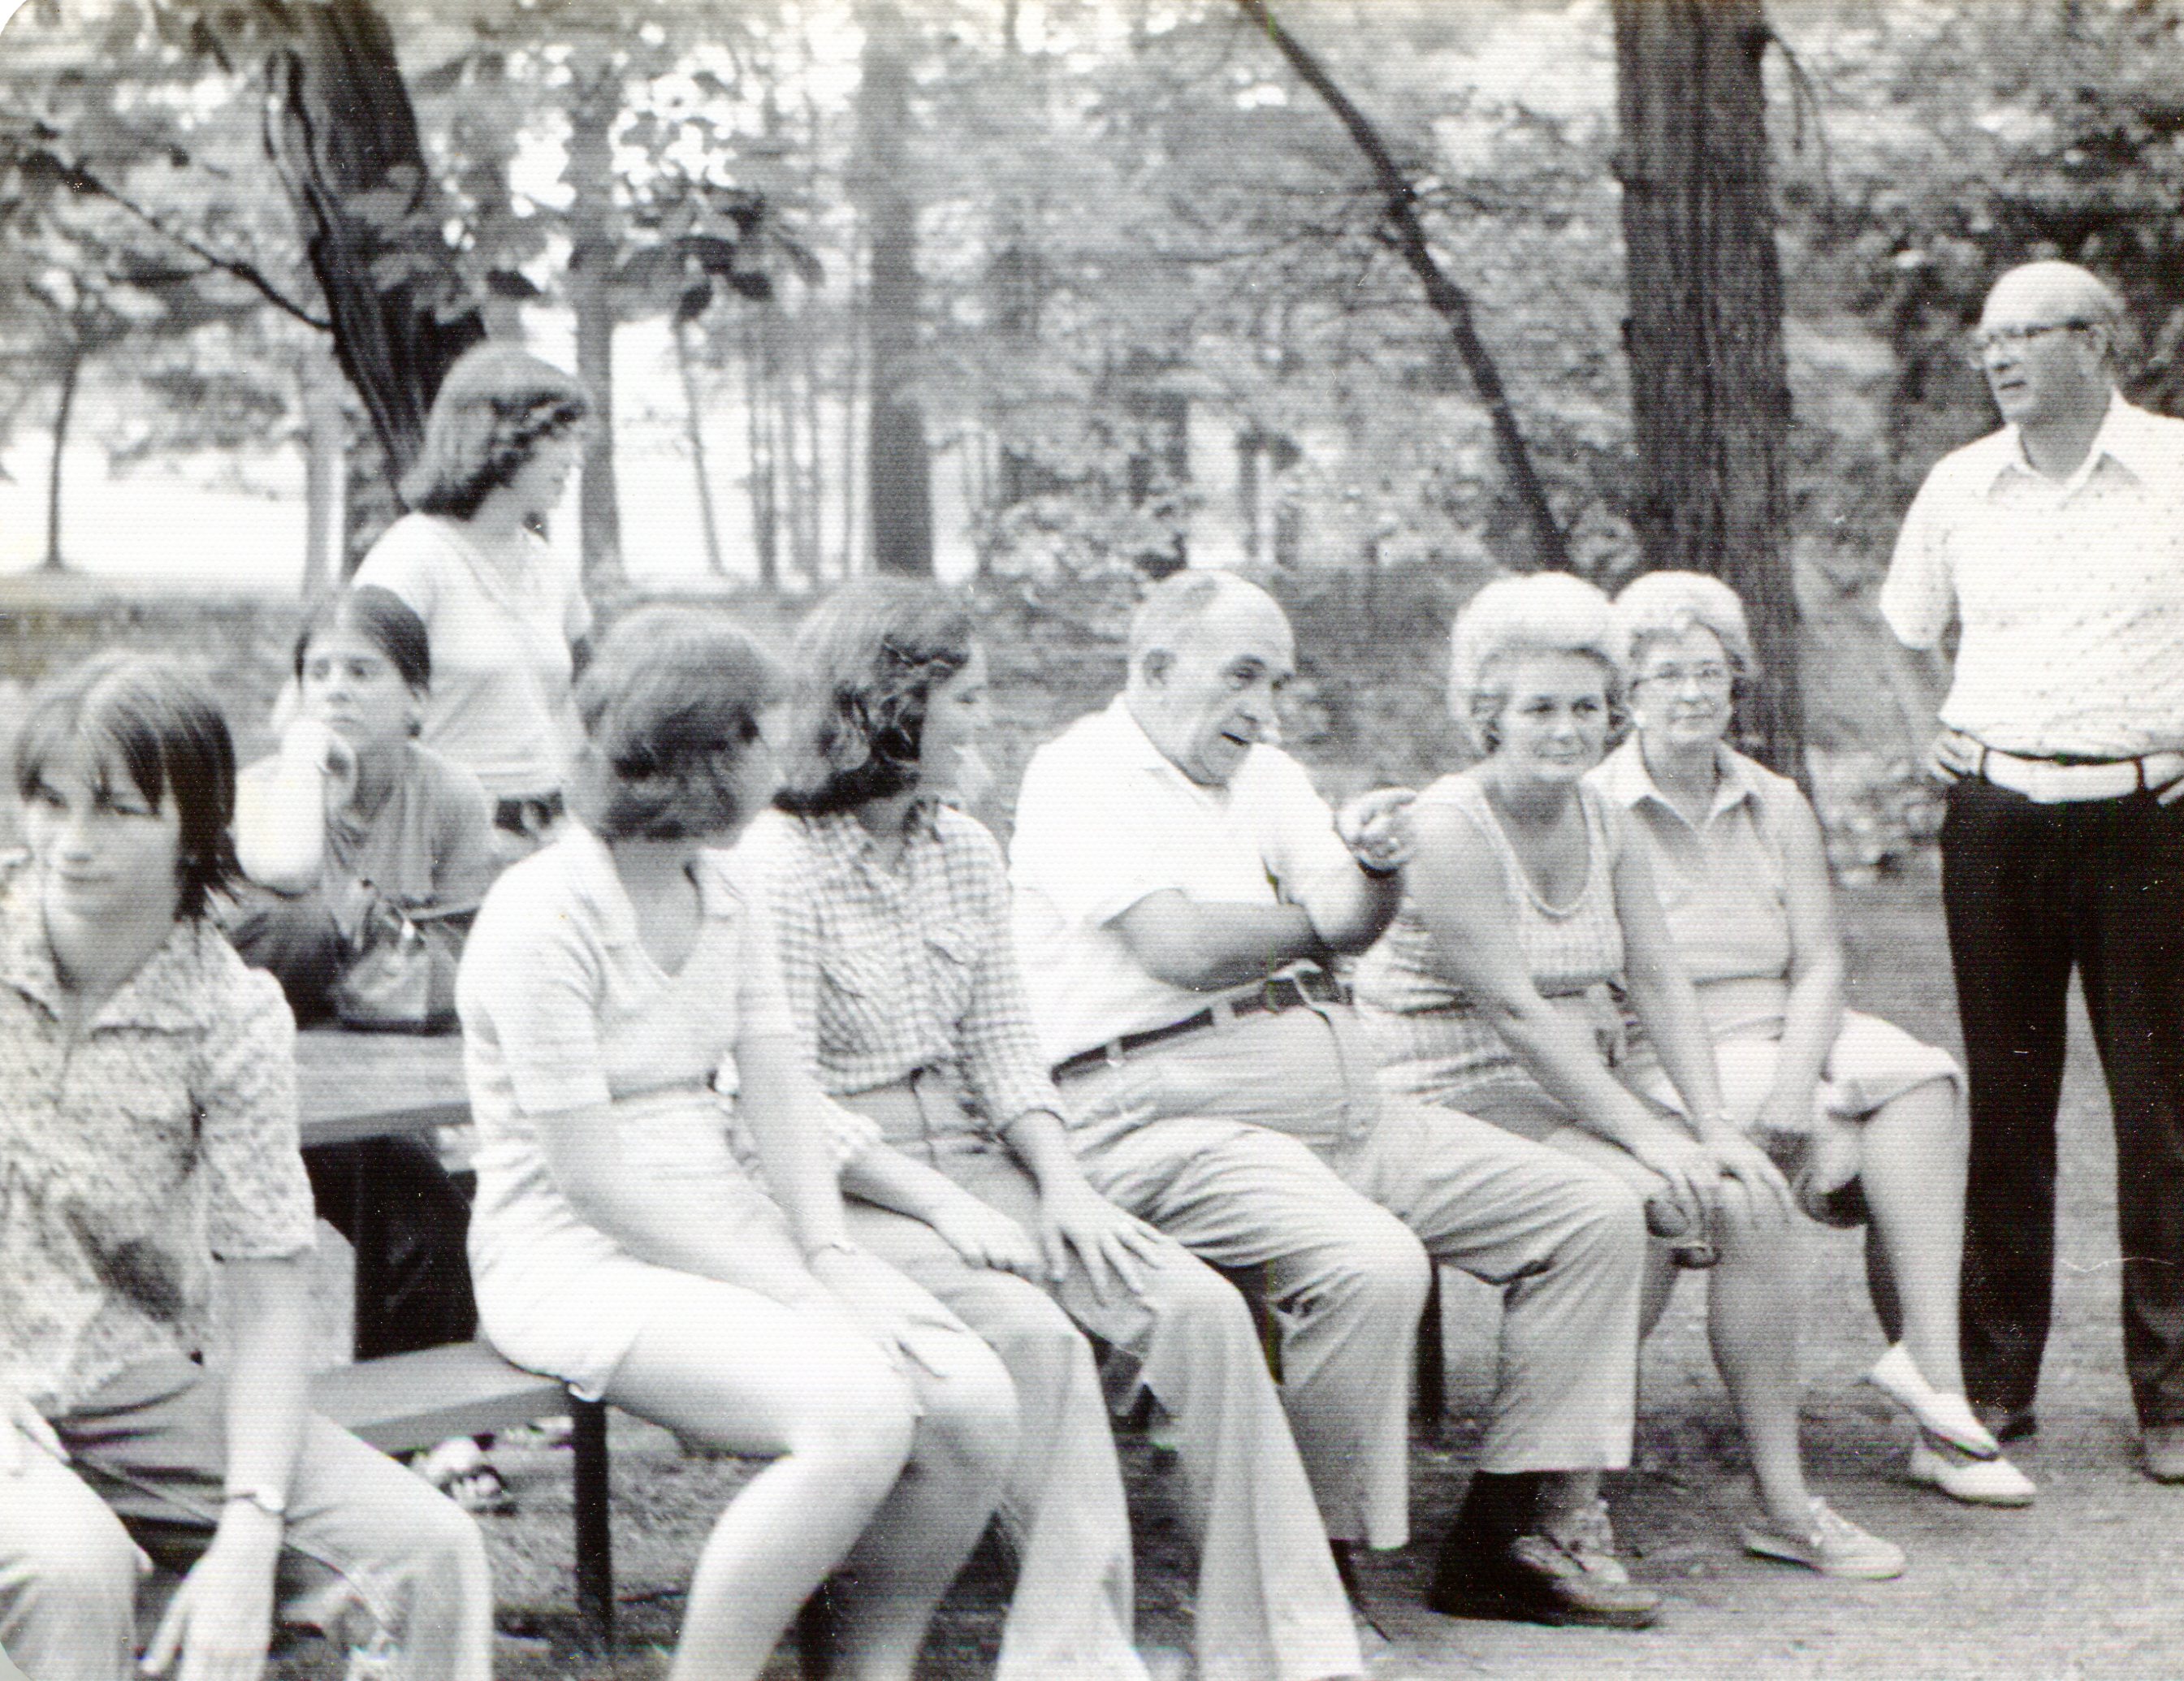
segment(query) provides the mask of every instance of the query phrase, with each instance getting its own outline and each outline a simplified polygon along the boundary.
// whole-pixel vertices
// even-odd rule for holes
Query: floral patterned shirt
[[[299,1154],[292,1017],[276,981],[246,967],[209,921],[182,920],[149,960],[71,1036],[29,861],[0,860],[0,1378],[51,1416],[63,1416],[135,1362],[161,1355],[198,1351],[205,1334],[212,1261],[282,1257],[306,1251],[313,1242],[314,1204]]]

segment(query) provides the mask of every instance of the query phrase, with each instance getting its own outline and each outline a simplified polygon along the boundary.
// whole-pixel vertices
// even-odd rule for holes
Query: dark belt
[[[543,833],[564,814],[563,795],[558,790],[542,796],[504,798],[496,803],[493,820],[497,827],[519,836],[534,837]]]
[[[1319,970],[1308,970],[1268,978],[1256,991],[1231,997],[1173,1023],[1125,1034],[1067,1057],[1052,1066],[1051,1076],[1057,1082],[1089,1068],[1120,1063],[1128,1055],[1158,1044],[1212,1027],[1227,1018],[1263,1013],[1275,1014],[1313,1005],[1346,1005],[1350,1000],[1349,988],[1334,977]]]

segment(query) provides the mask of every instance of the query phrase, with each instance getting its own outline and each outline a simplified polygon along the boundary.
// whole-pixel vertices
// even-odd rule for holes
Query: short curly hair
[[[198,677],[169,659],[119,650],[95,657],[41,686],[31,696],[14,749],[14,782],[20,799],[33,799],[50,767],[73,754],[84,754],[100,774],[122,773],[156,809],[172,800],[178,819],[178,913],[187,920],[203,917],[212,899],[241,877],[231,837],[236,781],[236,760],[228,725],[212,693]]]
[[[1678,637],[1695,627],[1709,631],[1721,644],[1736,676],[1748,678],[1758,671],[1742,602],[1730,586],[1712,575],[1687,571],[1665,570],[1642,574],[1624,586],[1613,603],[1619,656],[1626,673],[1635,673],[1646,642]]]
[[[970,663],[976,630],[969,604],[960,593],[930,581],[874,576],[844,585],[812,611],[794,641],[794,676],[784,750],[784,777],[775,803],[793,814],[814,816],[846,811],[917,786],[923,732],[930,696]]]
[[[419,456],[400,481],[405,504],[413,511],[462,519],[472,516],[492,491],[511,481],[530,459],[541,441],[580,426],[593,407],[582,384],[565,371],[510,344],[486,342],[466,352],[448,370],[429,411]]]
[[[776,663],[727,615],[708,608],[659,605],[637,609],[618,619],[606,632],[577,687],[575,704],[586,735],[571,767],[566,798],[577,818],[604,840],[689,838],[731,832],[750,816],[736,771],[760,734],[760,715],[780,696],[781,684]]]
[[[1537,654],[1569,654],[1591,659],[1602,667],[1612,712],[1619,718],[1624,693],[1624,675],[1609,598],[1597,587],[1568,573],[1546,572],[1499,578],[1480,588],[1457,615],[1451,630],[1448,695],[1450,714],[1465,728],[1478,751],[1489,755],[1500,745],[1499,720],[1509,698],[1505,671],[1513,658]]]

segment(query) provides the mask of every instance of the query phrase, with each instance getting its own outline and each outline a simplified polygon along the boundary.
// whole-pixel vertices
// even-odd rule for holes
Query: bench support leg
[[[578,1607],[592,1635],[604,1651],[612,1649],[616,1607],[609,1511],[609,1467],[606,1406],[603,1402],[579,1400],[572,1396],[575,1576]]]
[[[1440,1443],[1446,1412],[1445,1347],[1440,1270],[1437,1264],[1432,1267],[1431,1281],[1417,1340],[1415,1385],[1416,1407],[1428,1439],[1436,1446]]]

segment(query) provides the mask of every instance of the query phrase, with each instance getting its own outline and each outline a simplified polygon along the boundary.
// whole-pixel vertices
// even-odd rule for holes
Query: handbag
[[[330,989],[329,999],[337,1020],[345,1027],[363,1031],[437,1033],[454,1027],[454,992],[457,959],[451,931],[413,920],[400,907],[375,894],[349,940],[354,954]]]

